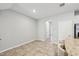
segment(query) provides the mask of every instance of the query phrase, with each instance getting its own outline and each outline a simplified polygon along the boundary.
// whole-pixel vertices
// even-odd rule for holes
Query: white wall
[[[7,11],[9,10],[5,11],[0,11],[0,38],[3,40],[0,40],[0,51],[14,46],[23,42],[26,42],[31,40],[36,39],[36,34],[37,36],[36,32],[36,28],[37,30],[36,25],[36,20],[34,20],[24,16],[12,11]]]
[[[50,20],[51,22],[52,20],[52,29],[51,27],[52,33],[51,32],[52,36],[52,39],[54,40],[51,40],[55,42],[58,41],[58,36],[57,38],[58,34],[58,29],[57,25],[58,25],[56,20],[55,20],[51,17],[52,18],[47,18],[39,20],[38,23],[38,39],[41,40],[47,40],[48,39],[46,33],[47,32],[46,29],[47,31],[46,26],[46,22]]]
[[[0,3],[0,10],[3,10],[11,8],[13,5],[12,3]]]
[[[61,14],[47,18],[40,20],[39,19],[38,25],[39,29],[38,30],[38,35],[39,39],[43,39],[46,40],[45,33],[45,28],[46,30],[45,25],[46,20],[52,20],[52,36],[54,41],[62,40],[70,36],[73,37],[74,33],[74,29],[73,24],[74,24],[74,20],[76,20],[75,16],[74,15],[72,10],[71,12],[69,12]]]
[[[52,40],[57,43],[58,41],[58,24],[57,20],[53,19],[52,20]]]
[[[70,37],[73,37],[73,34],[74,30],[73,32],[74,27],[72,25],[72,21],[70,20],[71,21],[67,20],[63,20],[65,21],[60,21],[58,24],[58,40],[64,40]]]
[[[74,16],[73,11],[59,15],[54,19],[57,19],[58,21],[58,40],[60,40],[60,41],[65,39],[69,37],[73,37],[74,32],[73,21],[75,19]]]
[[[38,20],[38,40],[45,40],[46,38],[46,34],[45,33],[46,29],[44,28],[46,28],[45,23],[46,19],[42,19],[44,20]]]

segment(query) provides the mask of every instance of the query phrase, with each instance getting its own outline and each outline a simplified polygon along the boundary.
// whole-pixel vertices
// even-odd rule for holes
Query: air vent
[[[79,10],[75,10],[74,12],[74,16],[75,16],[79,15]]]
[[[58,6],[62,7],[66,4],[64,3],[62,3]]]

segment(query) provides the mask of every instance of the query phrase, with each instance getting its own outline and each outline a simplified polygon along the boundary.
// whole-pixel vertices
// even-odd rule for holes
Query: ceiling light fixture
[[[36,9],[33,9],[33,13],[36,13]]]

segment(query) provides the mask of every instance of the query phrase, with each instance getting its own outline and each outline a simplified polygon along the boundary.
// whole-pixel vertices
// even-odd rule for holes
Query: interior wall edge
[[[26,15],[22,13],[12,9],[7,9],[9,10],[17,13],[21,15],[25,15],[24,16],[34,20],[39,20],[32,17]]]

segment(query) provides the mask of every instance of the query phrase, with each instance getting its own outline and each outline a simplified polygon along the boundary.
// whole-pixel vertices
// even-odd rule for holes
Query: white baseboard
[[[25,44],[27,44],[33,41],[34,41],[34,39],[26,42],[24,42],[22,43],[12,47],[5,49],[1,51],[0,52],[1,53],[14,48],[21,46]]]
[[[37,40],[45,41],[45,39],[39,39]]]

